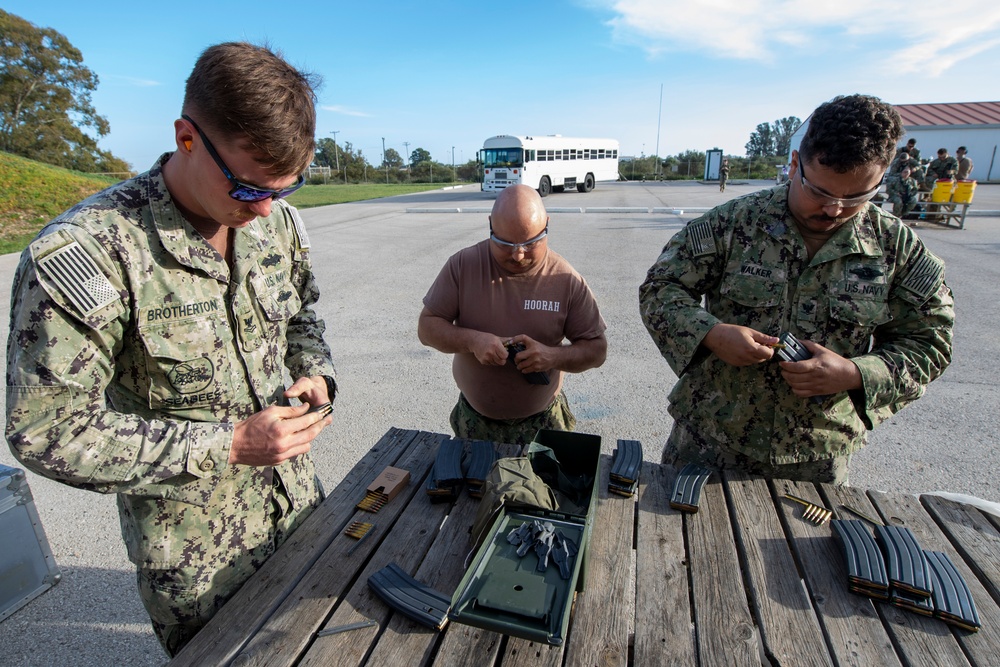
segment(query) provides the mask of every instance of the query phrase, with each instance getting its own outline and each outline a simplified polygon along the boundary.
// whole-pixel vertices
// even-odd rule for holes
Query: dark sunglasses
[[[305,184],[305,177],[300,174],[296,183],[284,189],[277,190],[244,183],[238,180],[219,155],[211,142],[193,119],[186,115],[181,115],[182,119],[188,121],[198,133],[210,155],[233,187],[228,194],[232,199],[243,202],[258,202],[269,198],[282,199],[292,194]]]

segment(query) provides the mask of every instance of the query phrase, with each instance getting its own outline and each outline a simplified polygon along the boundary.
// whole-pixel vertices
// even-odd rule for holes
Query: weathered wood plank
[[[558,647],[514,637],[508,637],[501,658],[501,667],[560,667],[563,661],[564,647]]]
[[[241,665],[296,665],[300,655],[314,639],[316,631],[325,626],[337,626],[373,618],[383,623],[391,611],[367,588],[367,577],[391,561],[396,560],[404,570],[412,572],[425,552],[445,513],[444,509],[433,511],[409,501],[423,492],[422,481],[431,467],[441,437],[420,432],[414,444],[396,464],[411,474],[410,484],[376,514],[357,510],[353,518],[376,524],[372,535],[360,543],[342,534],[338,535],[281,606],[275,611],[238,656]],[[368,628],[323,638],[313,647],[320,654],[335,646],[334,663],[328,658],[323,664],[345,665],[359,661],[367,651],[376,632],[376,628]],[[345,499],[352,507],[364,497],[363,489],[358,489],[353,496]],[[360,573],[356,564],[364,561],[367,553],[379,547]],[[341,600],[345,600],[326,624],[323,620]]]
[[[910,527],[922,549],[946,552],[967,584],[975,602],[983,626],[976,634],[959,629],[952,629],[942,621],[935,619],[928,620],[939,627],[949,629],[972,664],[985,667],[997,665],[1000,648],[1000,608],[984,587],[963,557],[929,514],[925,510],[915,496],[869,492],[883,516],[889,517],[892,522]],[[991,554],[982,554],[987,559],[998,559],[998,551]],[[953,664],[942,658],[936,664]],[[970,508],[971,512],[978,514],[978,510]]]
[[[669,501],[677,471],[674,467],[644,462],[640,476],[636,544],[636,622],[634,647],[635,665],[668,665],[682,667],[696,665],[695,636],[689,590],[688,558],[685,550],[683,514],[670,508]]]
[[[817,526],[802,519],[803,506],[787,500],[779,500],[778,510],[783,515],[792,547],[804,576],[828,644],[835,661],[840,667],[899,666],[900,662],[870,598],[852,593],[847,588],[847,571],[842,551],[828,525]],[[833,510],[827,500],[821,497],[813,484],[774,480],[773,485],[779,499],[788,493]]]
[[[628,660],[629,637],[632,631],[634,615],[633,531],[635,523],[635,500],[609,493],[608,486],[611,457],[601,456],[601,473],[595,483],[599,485],[598,505],[595,516],[595,526],[589,544],[589,558],[584,590],[577,595],[567,641],[565,667],[589,667],[593,665],[626,667]]]
[[[1000,530],[990,522],[985,514],[973,507],[932,495],[924,495],[920,497],[924,506],[935,519],[967,564],[996,602],[1000,603]]]
[[[947,625],[937,619],[929,618],[880,602],[876,606],[894,640],[897,651],[904,663],[916,666],[967,665],[968,661]],[[868,496],[878,512],[869,512],[864,504],[857,508],[887,524],[902,525],[911,528],[922,547],[927,548],[933,543],[928,532],[940,534],[930,517],[922,510],[916,497],[876,492],[869,492]],[[824,486],[824,490],[834,494],[843,492]],[[853,501],[845,500],[849,504],[857,507]],[[861,492],[854,489],[855,497]]]
[[[824,639],[810,600],[804,588],[782,527],[766,479],[736,473],[726,473],[724,477],[735,518],[734,529],[738,549],[743,556],[751,602],[758,620],[766,655],[778,664],[832,666]]]
[[[702,490],[698,512],[685,517],[688,541],[692,592],[697,632],[698,655],[701,665],[760,665],[758,632],[747,604],[739,560],[722,485],[717,475],[713,475]]]
[[[390,428],[345,477],[343,481],[291,536],[285,543],[171,662],[171,666],[227,665],[293,590],[306,572],[342,531],[354,512],[352,499],[359,489],[365,488],[386,466],[394,464],[417,440],[418,431]]]

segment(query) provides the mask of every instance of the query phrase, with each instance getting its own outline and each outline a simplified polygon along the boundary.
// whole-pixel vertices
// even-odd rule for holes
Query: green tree
[[[745,146],[746,154],[749,157],[758,157],[771,155],[775,155],[775,145],[774,136],[771,125],[767,123],[760,123],[751,135],[750,140]]]
[[[12,153],[47,163],[82,171],[128,171],[129,165],[108,152],[99,150],[95,139],[83,130],[88,129],[100,138],[108,134],[110,127],[108,121],[97,113],[92,104],[91,95],[98,85],[98,76],[84,65],[82,54],[60,33],[50,28],[40,28],[22,18],[0,9],[0,149]]]
[[[396,150],[392,148],[385,149],[385,152],[383,162],[381,166],[383,169],[387,166],[391,169],[399,169],[404,166],[402,158]]]
[[[426,150],[422,148],[417,148],[411,153],[410,162],[411,167],[415,166],[423,162],[430,161],[431,157],[430,153]]]
[[[782,156],[788,156],[791,145],[791,138],[795,131],[801,124],[801,119],[791,116],[777,120],[772,123],[772,134],[774,138],[775,150],[775,155]]]

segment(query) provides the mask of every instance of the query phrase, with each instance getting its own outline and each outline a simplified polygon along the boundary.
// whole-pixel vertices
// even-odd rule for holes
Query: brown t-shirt
[[[524,274],[511,274],[496,263],[491,254],[488,239],[452,255],[422,301],[430,312],[461,327],[492,333],[503,338],[524,334],[548,346],[558,346],[565,340],[573,341],[600,337],[606,328],[595,299],[585,281],[566,260],[550,249],[543,260]],[[454,354],[453,374],[459,388],[472,407],[485,416],[497,419],[523,418],[545,410],[562,387],[562,371],[549,370],[550,384],[532,386],[513,365],[489,366],[480,364],[472,353]]]

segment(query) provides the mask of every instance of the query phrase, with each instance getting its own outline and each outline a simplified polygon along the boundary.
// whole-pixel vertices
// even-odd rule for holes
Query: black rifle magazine
[[[711,470],[694,463],[688,463],[681,470],[674,483],[669,503],[672,508],[682,512],[693,513],[698,511],[701,490],[711,474]]]
[[[396,563],[392,562],[370,576],[367,585],[388,605],[418,623],[437,630],[442,630],[448,622],[448,611],[451,605],[450,598],[430,587],[417,581],[400,568]]]
[[[924,554],[929,566],[933,587],[933,596],[934,616],[949,624],[974,632],[979,630],[981,623],[972,595],[964,579],[946,553],[925,550]]]
[[[875,527],[877,541],[885,556],[889,581],[892,586],[909,595],[924,599],[929,598],[932,593],[927,561],[912,531],[908,527],[889,525],[880,525]]]
[[[843,550],[848,577],[848,588],[852,592],[881,600],[889,600],[889,582],[884,560],[880,551],[871,534],[864,523],[859,520],[834,519],[829,523]]]
[[[618,495],[630,497],[634,494],[638,486],[639,474],[643,460],[642,446],[639,440],[623,440],[619,439],[613,456],[612,467],[609,474],[609,491]]]
[[[548,374],[544,372],[530,372],[528,373],[522,373],[529,384],[542,385],[548,385],[550,381]],[[520,343],[506,345],[508,353],[507,363],[516,368],[515,358],[518,353],[525,350],[525,346]]]

